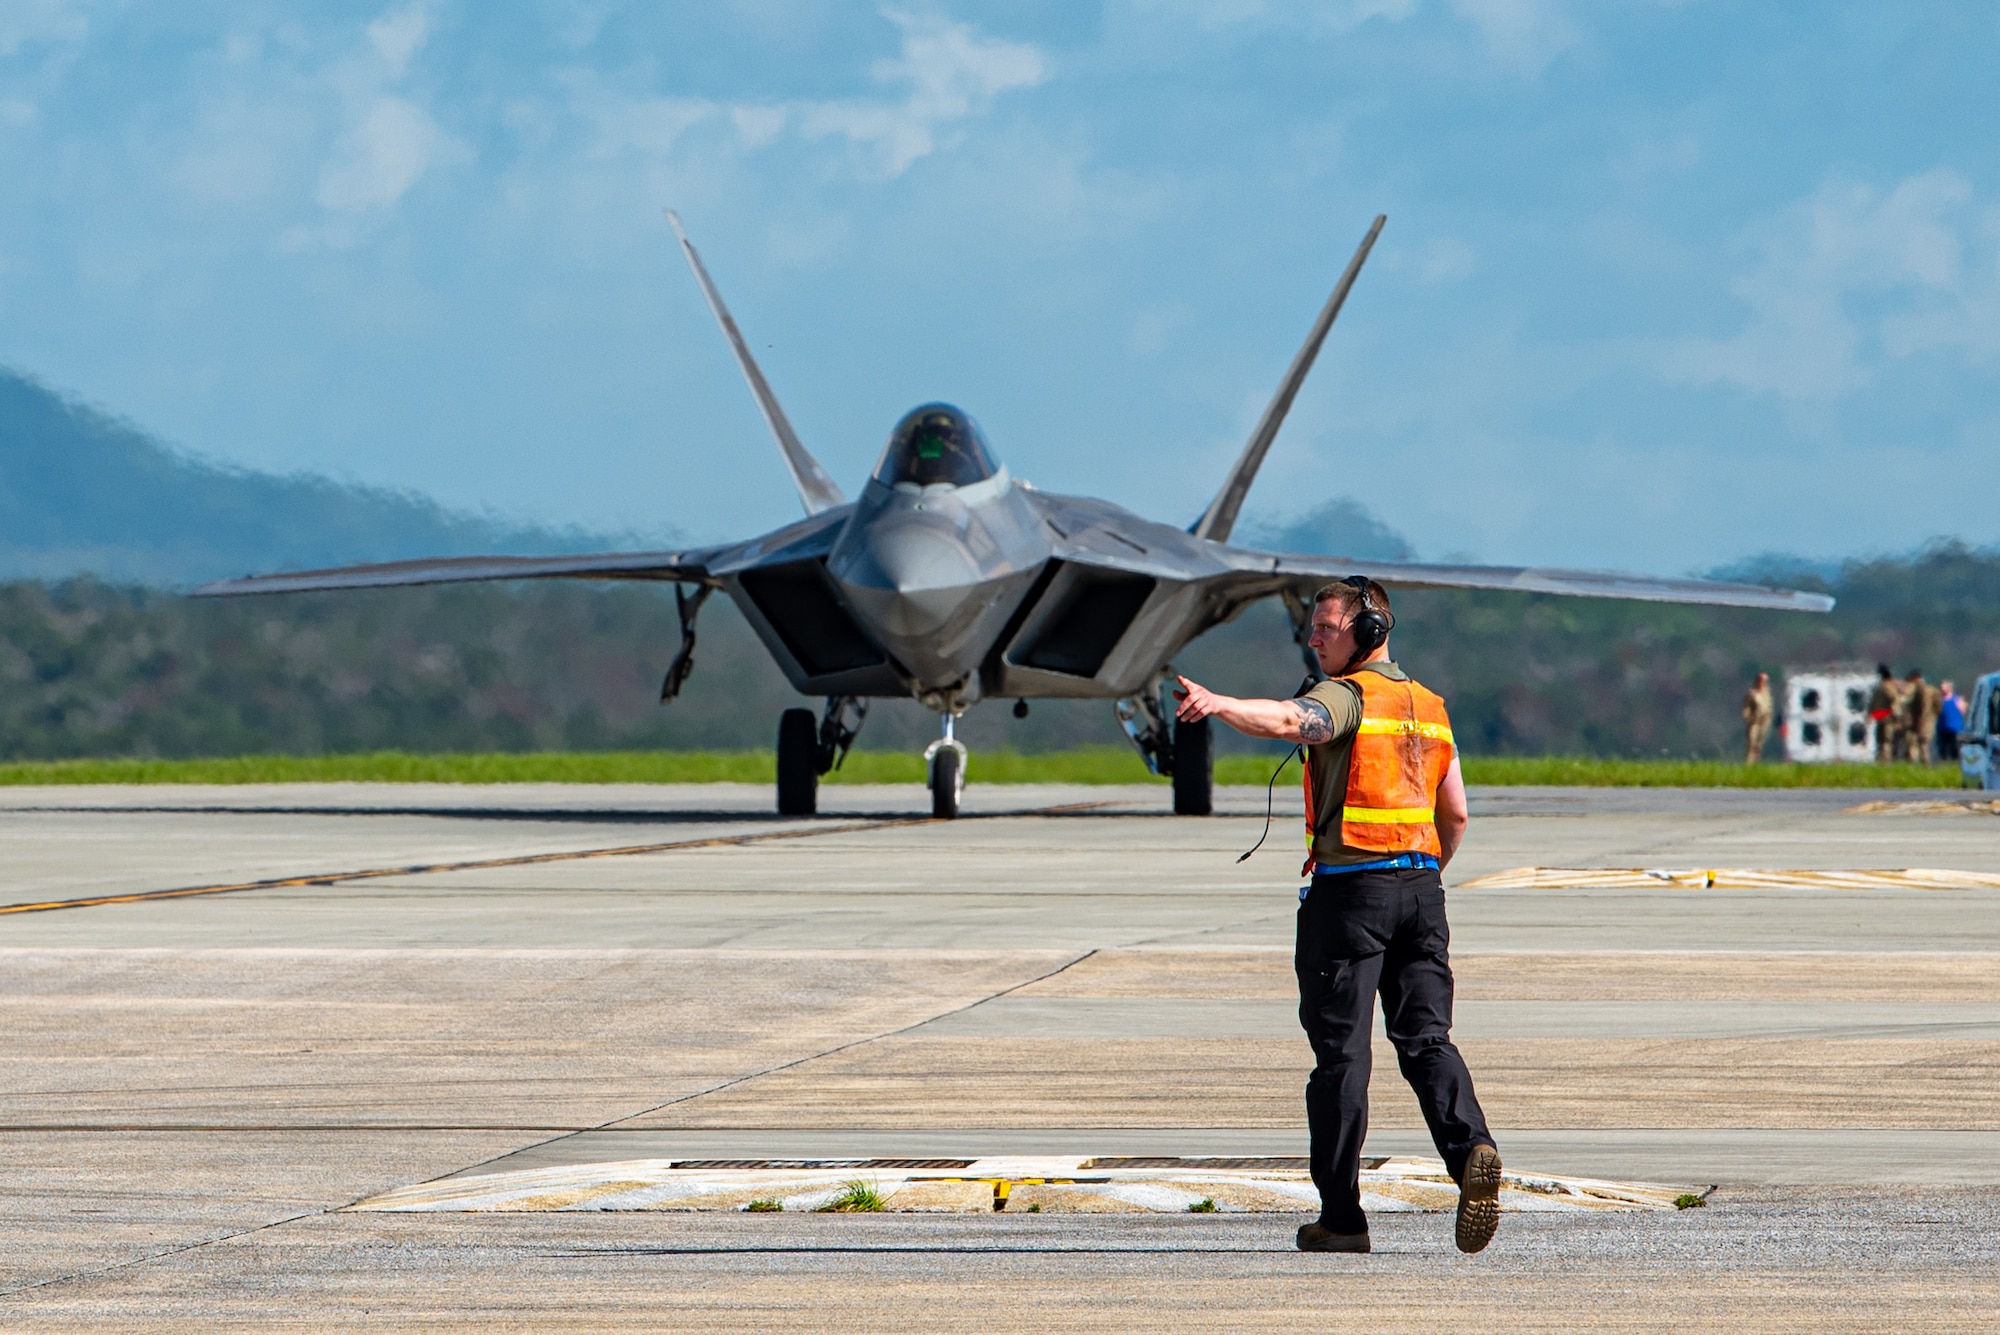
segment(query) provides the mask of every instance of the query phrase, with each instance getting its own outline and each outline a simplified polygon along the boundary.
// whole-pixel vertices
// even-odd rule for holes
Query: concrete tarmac
[[[1490,890],[1452,894],[1458,1034],[1511,1168],[1720,1185],[1709,1208],[1670,1217],[1507,1217],[1499,1243],[1475,1261],[1450,1251],[1448,1217],[1383,1217],[1373,1258],[1300,1257],[1284,1216],[1062,1220],[603,1215],[393,1217],[337,1213],[363,1196],[449,1174],[622,1159],[1024,1153],[1295,1154],[1304,1149],[1300,1089],[1311,1058],[1293,1020],[1289,949],[1298,857],[1297,794],[1285,792],[1265,851],[1237,865],[1262,823],[1262,790],[1225,791],[1215,819],[1172,819],[1161,788],[975,787],[961,822],[928,823],[921,789],[828,787],[820,819],[779,821],[762,787],[364,786],[0,790],[0,907],[291,878],[314,883],[0,916],[9,1038],[0,1047],[0,1312],[32,1326],[365,1326],[863,1325],[901,1329],[1153,1326],[1288,1327],[1365,1305],[1373,1321],[1467,1318],[1574,1328],[1647,1324],[1674,1310],[1692,1324],[1815,1329],[1978,1329],[2000,1305],[1991,1187],[2000,1183],[2000,892],[1989,890]],[[2000,823],[1987,814],[1846,815],[1877,792],[1509,789],[1474,793],[1473,833],[1447,884],[1518,866],[2000,869]],[[1378,1043],[1370,1152],[1430,1153],[1417,1110]]]

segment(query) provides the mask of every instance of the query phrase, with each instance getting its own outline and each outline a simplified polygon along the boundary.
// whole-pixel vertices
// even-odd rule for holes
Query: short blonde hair
[[[1327,584],[1318,590],[1313,597],[1314,606],[1326,601],[1334,601],[1345,611],[1351,613],[1357,611],[1362,603],[1362,588],[1343,580]],[[1389,596],[1383,586],[1369,578],[1366,582],[1367,603],[1386,615],[1393,616]]]

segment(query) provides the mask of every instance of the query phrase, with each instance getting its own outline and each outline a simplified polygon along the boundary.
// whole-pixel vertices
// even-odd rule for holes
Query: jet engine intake
[[[819,558],[746,570],[737,579],[745,598],[809,679],[886,666],[888,657],[843,605]]]
[[[1072,566],[1065,572],[1069,578],[1053,582],[1035,616],[1007,653],[1008,660],[1021,666],[1086,678],[1095,677],[1157,587],[1158,581],[1149,576],[1109,569]]]

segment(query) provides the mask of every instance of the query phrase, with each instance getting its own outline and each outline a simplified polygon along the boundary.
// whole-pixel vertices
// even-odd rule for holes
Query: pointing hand
[[[1215,695],[1204,687],[1182,676],[1176,676],[1180,688],[1172,691],[1173,696],[1179,703],[1176,713],[1177,719],[1190,722],[1197,721],[1215,713],[1218,706]]]

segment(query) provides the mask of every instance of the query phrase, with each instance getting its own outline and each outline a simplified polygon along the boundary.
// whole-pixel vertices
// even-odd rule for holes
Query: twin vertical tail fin
[[[1194,535],[1220,542],[1229,538],[1254,478],[1386,221],[1386,215],[1378,215],[1333,291],[1220,491],[1190,530]],[[801,442],[748,347],[675,212],[668,210],[665,216],[704,295],[781,450],[808,514],[816,514],[846,502],[843,492]]]
[[[845,495],[799,439],[747,345],[674,211],[664,212],[695,277],[784,456],[807,513],[816,514],[845,503]]]
[[[1196,536],[1222,542],[1229,538],[1254,478],[1386,221],[1386,215],[1378,215],[1330,296],[1243,451],[1217,495],[1190,530]]]

